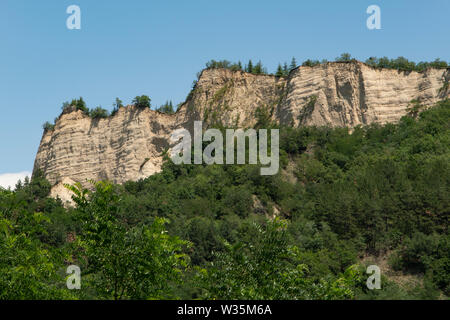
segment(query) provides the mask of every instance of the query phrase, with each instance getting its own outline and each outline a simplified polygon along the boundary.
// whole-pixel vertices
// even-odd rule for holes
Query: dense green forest
[[[450,236],[448,228],[450,208],[450,101],[446,100],[427,110],[403,117],[397,124],[373,125],[349,129],[320,127],[280,128],[281,171],[275,176],[261,176],[257,165],[175,165],[167,158],[161,172],[142,180],[116,185],[105,182],[92,182],[93,188],[86,190],[79,185],[71,186],[76,207],[65,209],[60,200],[49,198],[50,184],[36,171],[33,179],[18,183],[15,191],[0,189],[0,299],[157,299],[161,298],[208,299],[446,299],[450,294]],[[369,290],[366,285],[366,266],[381,260],[388,261],[382,268],[381,290]],[[66,285],[66,267],[73,263],[81,267],[81,290],[67,290]]]

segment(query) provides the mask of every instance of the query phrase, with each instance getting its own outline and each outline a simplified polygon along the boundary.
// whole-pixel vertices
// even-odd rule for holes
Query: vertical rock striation
[[[223,69],[207,69],[202,72],[195,87],[186,100],[175,114],[169,115],[147,109],[141,109],[131,106],[120,108],[116,114],[106,119],[92,119],[80,111],[64,112],[58,119],[53,130],[48,130],[44,132],[35,161],[35,169],[41,169],[53,186],[52,195],[69,199],[62,185],[77,181],[83,183],[90,179],[99,180],[109,180],[117,183],[144,178],[161,170],[164,151],[170,148],[169,138],[172,131],[181,127],[192,130],[194,120],[201,120],[210,125],[219,123],[227,127],[249,127],[258,123],[257,110],[263,110],[274,121],[284,125],[351,126],[398,121],[406,112],[408,106],[412,100],[418,100],[425,105],[431,105],[450,96],[448,85],[450,78],[449,69],[429,69],[423,72],[408,72],[386,69],[376,69],[359,62],[353,62],[329,63],[312,67],[299,67],[293,70],[287,78],[281,78],[270,75],[255,75],[243,72]]]

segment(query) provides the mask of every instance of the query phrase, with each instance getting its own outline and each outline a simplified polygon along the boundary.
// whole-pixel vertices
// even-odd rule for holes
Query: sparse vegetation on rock
[[[445,100],[413,117],[406,114],[397,124],[358,126],[350,133],[348,128],[280,126],[280,172],[273,176],[260,176],[259,165],[176,165],[166,157],[161,172],[139,180],[117,185],[106,182],[93,183],[94,188],[88,189],[78,184],[68,186],[74,193],[75,207],[65,208],[61,200],[48,197],[51,185],[38,170],[32,178],[17,185],[15,191],[0,189],[0,299],[313,299],[447,299],[449,293],[450,241],[448,228],[450,175],[450,100]],[[383,271],[381,290],[369,290],[366,285],[367,276],[362,258],[368,255],[387,259],[394,270],[415,280],[414,285],[406,285]],[[65,266],[78,263],[84,270],[81,290],[65,290]],[[288,166],[295,179],[285,177]]]
[[[174,114],[175,112],[175,111],[173,107],[172,101],[167,101],[166,103],[155,109],[157,111],[168,114]]]
[[[49,131],[54,129],[55,125],[51,123],[48,121],[44,123],[43,126],[44,131]]]
[[[96,119],[101,119],[108,118],[109,114],[109,112],[105,109],[104,109],[100,106],[97,107],[89,111],[89,114],[91,118]]]
[[[151,106],[151,100],[147,95],[143,95],[141,96],[137,96],[133,99],[132,103],[137,107],[143,109],[152,107]]]

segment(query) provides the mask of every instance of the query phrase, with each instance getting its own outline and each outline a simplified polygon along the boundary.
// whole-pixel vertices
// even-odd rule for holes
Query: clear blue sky
[[[414,0],[294,1],[206,0],[177,1],[135,0],[41,0],[0,0],[0,135],[0,174],[31,171],[42,133],[42,124],[48,120],[52,121],[60,113],[62,102],[82,95],[89,107],[102,106],[110,110],[114,97],[119,97],[128,104],[135,95],[146,94],[152,97],[152,105],[159,105],[170,99],[176,104],[184,100],[196,75],[209,59],[227,59],[233,61],[260,60],[272,72],[279,62],[289,61],[294,55],[299,63],[309,58],[332,60],[344,51],[363,61],[370,56],[406,57],[415,61],[441,59],[450,61],[450,0],[418,1]],[[366,25],[366,7],[375,3],[381,7],[381,30],[367,30]],[[81,6],[81,30],[67,30],[66,25],[66,8],[73,4]]]

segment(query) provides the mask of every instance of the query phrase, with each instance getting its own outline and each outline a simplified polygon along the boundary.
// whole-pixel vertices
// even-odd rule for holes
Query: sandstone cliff
[[[170,147],[169,140],[170,134],[174,129],[182,127],[191,130],[194,120],[202,120],[208,124],[220,123],[229,127],[249,127],[257,123],[256,110],[262,110],[278,123],[295,126],[304,125],[353,126],[362,124],[394,122],[404,115],[411,100],[418,99],[422,104],[429,105],[450,96],[448,85],[450,70],[430,69],[423,72],[404,72],[386,69],[375,69],[359,62],[339,63],[335,62],[312,67],[300,67],[292,71],[287,78],[280,78],[270,75],[255,75],[243,72],[223,69],[207,69],[200,74],[197,84],[184,103],[174,115],[167,115],[148,109],[144,110],[129,106],[120,109],[115,115],[105,119],[92,119],[79,111],[64,113],[59,117],[54,129],[44,132],[35,161],[35,169],[41,169],[53,186],[52,195],[68,200],[69,196],[61,184],[77,181],[85,183],[87,179],[107,179],[117,183],[146,177],[160,170],[163,151]]]

